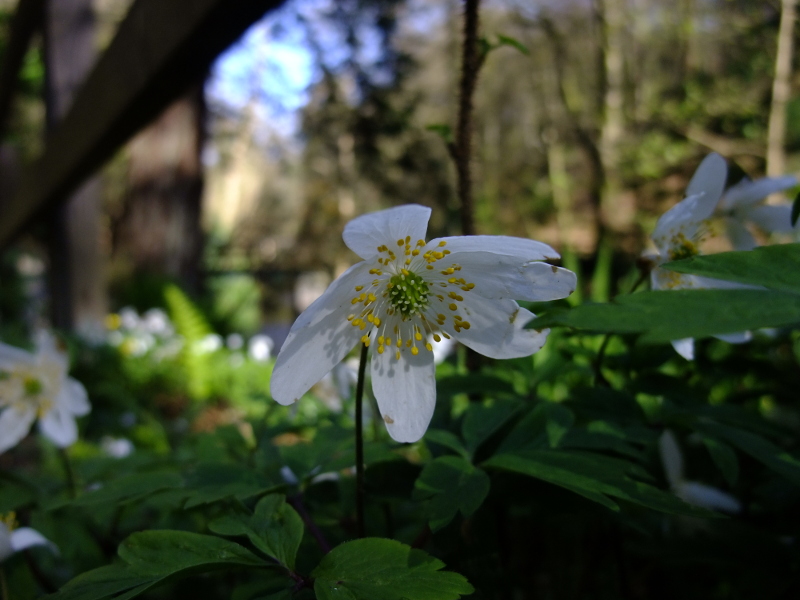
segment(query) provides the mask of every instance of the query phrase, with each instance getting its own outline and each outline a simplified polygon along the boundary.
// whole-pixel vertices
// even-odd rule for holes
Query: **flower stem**
[[[8,588],[4,569],[0,565],[0,600],[9,600]]]
[[[356,520],[358,538],[365,538],[364,506],[365,502],[364,467],[363,428],[363,395],[368,346],[362,343],[356,390],[355,425],[356,461]]]
[[[66,448],[60,448],[59,453],[65,471],[70,497],[74,500],[77,496],[77,486],[75,474]]]

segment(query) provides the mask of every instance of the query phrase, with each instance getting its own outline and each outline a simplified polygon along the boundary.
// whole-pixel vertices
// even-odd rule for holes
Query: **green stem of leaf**
[[[60,448],[59,453],[64,469],[66,476],[69,493],[71,498],[74,499],[77,497],[77,484],[74,470],[66,448]]]
[[[356,391],[355,425],[356,461],[356,515],[357,535],[360,539],[365,537],[365,531],[364,508],[365,500],[364,467],[363,428],[363,395],[368,346],[362,343]]]

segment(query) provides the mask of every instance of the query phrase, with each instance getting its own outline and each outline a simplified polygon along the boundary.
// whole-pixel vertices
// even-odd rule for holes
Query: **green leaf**
[[[456,600],[463,595],[471,594],[474,590],[464,577],[457,573],[441,571],[445,564],[420,550],[416,550],[397,541],[377,538],[366,538],[341,544],[325,555],[311,575],[315,579],[314,590],[319,600]]]
[[[798,219],[800,216],[800,193],[798,193],[794,201],[792,206],[791,217],[791,223],[792,227],[796,226]]]
[[[167,576],[183,570],[201,566],[222,565],[265,566],[264,562],[242,546],[218,537],[183,531],[165,530],[149,530],[131,534],[119,547],[118,554],[129,566],[132,571],[141,575],[156,576]]]
[[[190,496],[184,507],[188,509],[232,497],[244,499],[264,493],[281,485],[274,482],[262,474],[242,466],[223,463],[207,463],[200,465],[188,475],[186,484],[187,490]]]
[[[462,433],[466,447],[470,453],[474,453],[476,449],[519,411],[519,403],[512,401],[494,401],[476,402],[470,403],[462,424]]]
[[[127,565],[114,564],[85,572],[67,583],[55,594],[48,596],[48,600],[102,600],[112,597],[116,600],[128,600],[141,594],[173,575],[202,567],[239,565],[261,567],[266,564],[243,547],[216,537],[181,531],[153,530],[131,534],[120,546],[118,552]]]
[[[647,478],[648,474],[634,463],[597,454],[563,450],[531,450],[512,454],[498,454],[481,464],[487,468],[498,468],[534,477],[565,488],[616,511],[619,507],[612,497],[624,500],[656,510],[669,513],[696,516],[713,516],[707,511],[690,506],[668,492],[663,491],[632,477]]]
[[[426,501],[425,508],[431,529],[435,532],[447,525],[459,511],[466,517],[475,512],[483,502],[488,494],[490,486],[489,476],[463,458],[454,456],[442,456],[428,463],[416,481],[413,499]]]
[[[783,245],[762,246],[749,251],[729,252],[707,255],[696,256],[664,264],[662,268],[683,273],[695,274],[707,277],[746,284],[763,286],[769,289],[796,294],[800,294],[800,244],[781,244]]]
[[[525,55],[530,55],[530,52],[528,48],[520,42],[514,38],[506,35],[498,34],[497,37],[498,41],[497,46],[508,46],[512,47],[516,49],[520,52]]]
[[[739,468],[739,463],[735,452],[729,445],[724,443],[713,437],[706,436],[702,436],[702,440],[709,452],[713,461],[722,473],[724,478],[730,486],[734,486],[738,480]]]
[[[425,434],[425,439],[426,443],[431,443],[440,445],[454,451],[465,459],[470,459],[470,454],[461,441],[456,435],[449,431],[438,429],[429,429]]]
[[[67,583],[57,593],[47,596],[48,600],[100,600],[139,588],[143,592],[161,579],[135,573],[126,567],[118,564],[101,567],[81,574]]]
[[[430,124],[425,127],[426,130],[431,131],[438,134],[446,143],[453,143],[453,136],[452,129],[449,125],[445,124]]]
[[[800,460],[784,451],[768,440],[756,434],[740,429],[709,421],[704,421],[696,426],[698,430],[724,440],[759,461],[769,468],[780,474],[796,485],[800,485]]]
[[[506,380],[495,376],[478,373],[470,373],[472,374],[445,377],[437,381],[437,397],[445,398],[458,394],[475,394],[486,395],[491,397],[506,396],[515,396],[515,391],[512,384]]]
[[[571,410],[562,405],[555,403],[547,403],[542,405],[544,407],[546,415],[546,422],[545,429],[547,434],[549,445],[553,448],[557,447],[564,436],[574,424],[574,415]]]
[[[273,494],[262,498],[256,506],[254,515],[237,515],[229,514],[214,521],[209,526],[210,530],[221,535],[246,535],[257,548],[287,568],[293,570],[295,565],[295,559],[303,536],[304,528],[302,519],[294,509],[286,503],[285,495]]]
[[[179,488],[183,487],[183,479],[177,472],[155,472],[151,473],[136,473],[128,475],[106,482],[98,489],[84,494],[74,501],[76,505],[84,506],[122,504],[136,501],[162,490]]]
[[[762,328],[791,326],[800,323],[800,299],[797,295],[769,290],[731,289],[727,290],[688,290],[643,292],[619,298],[608,304],[586,304],[570,309],[556,309],[532,321],[529,327],[540,329],[557,326],[564,326],[598,332],[621,333],[641,333],[643,343],[657,343],[690,337],[697,338]]]

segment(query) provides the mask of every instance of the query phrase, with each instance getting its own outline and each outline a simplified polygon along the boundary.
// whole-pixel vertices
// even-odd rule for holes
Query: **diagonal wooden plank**
[[[134,134],[154,118],[190,85],[202,78],[215,58],[265,12],[282,4],[283,0],[137,0],[121,25],[116,36],[77,95],[71,109],[49,139],[41,158],[25,170],[13,200],[0,208],[0,245],[4,245],[42,211],[59,203]]]

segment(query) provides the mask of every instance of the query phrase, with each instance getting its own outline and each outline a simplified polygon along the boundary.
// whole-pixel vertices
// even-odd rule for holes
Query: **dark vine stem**
[[[365,523],[364,512],[365,500],[364,467],[363,428],[363,396],[366,364],[367,360],[368,348],[366,344],[362,343],[356,390],[355,424],[356,462],[356,516],[357,538],[365,538]]]
[[[69,493],[71,498],[73,499],[77,498],[78,488],[75,473],[71,461],[66,448],[59,448],[59,454],[65,471]]]

